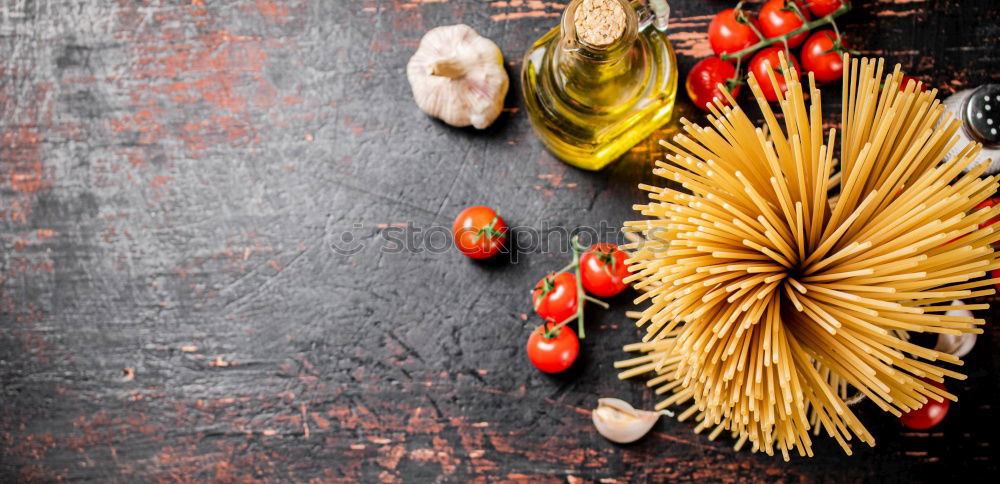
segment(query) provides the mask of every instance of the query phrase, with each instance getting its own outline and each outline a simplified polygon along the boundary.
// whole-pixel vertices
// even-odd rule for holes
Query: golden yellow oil
[[[633,24],[631,32],[627,30],[621,44],[605,50],[593,49],[562,36],[559,27],[554,28],[534,43],[525,56],[521,75],[522,89],[528,115],[534,129],[548,149],[563,161],[583,169],[598,170],[616,159],[669,120],[674,104],[678,79],[675,55],[665,33],[651,27],[638,31]]]

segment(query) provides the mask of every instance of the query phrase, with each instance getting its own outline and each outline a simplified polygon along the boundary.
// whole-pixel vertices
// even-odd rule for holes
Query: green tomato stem
[[[572,315],[553,327],[548,328],[548,319],[544,323],[545,331],[543,335],[545,339],[552,339],[558,335],[558,330],[570,322],[577,318],[577,315]]]
[[[575,314],[569,317],[549,329],[547,320],[545,323],[545,328],[544,335],[546,339],[550,339],[556,336],[558,330],[575,319],[578,323],[578,336],[581,340],[585,338],[584,322],[584,311],[585,303],[589,301],[600,306],[605,309],[610,308],[607,303],[599,299],[587,295],[583,289],[580,262],[581,253],[588,249],[578,244],[578,236],[574,236],[571,241],[571,248],[573,255],[572,262],[558,272],[565,272],[572,269],[576,279],[577,299],[577,310]]]
[[[587,297],[582,287],[582,279],[579,261],[580,257],[580,247],[578,244],[577,236],[574,236],[571,241],[573,256],[573,261],[577,290],[577,306],[578,335],[580,339],[585,339],[584,322],[584,309],[586,298]]]
[[[565,272],[570,270],[573,269],[576,264],[573,261],[565,266],[555,273],[553,274],[557,274],[561,272]]]
[[[596,304],[600,306],[604,309],[609,309],[609,304],[599,299],[592,297],[588,295],[585,295],[584,298],[586,300]]]

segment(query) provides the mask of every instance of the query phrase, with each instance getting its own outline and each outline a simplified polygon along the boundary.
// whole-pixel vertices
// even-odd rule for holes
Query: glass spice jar
[[[555,156],[572,165],[589,170],[600,170],[668,121],[673,109],[678,80],[678,72],[674,53],[665,33],[670,10],[665,0],[651,0],[647,3],[622,0],[573,0],[566,6],[560,24],[536,41],[525,55],[521,76],[522,90],[529,119],[543,143]]]

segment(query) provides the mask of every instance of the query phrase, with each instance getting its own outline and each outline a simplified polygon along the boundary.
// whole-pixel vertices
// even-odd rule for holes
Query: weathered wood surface
[[[542,251],[520,253],[516,264],[474,264],[452,251],[383,252],[385,233],[395,226],[444,227],[468,204],[487,203],[519,227],[618,225],[634,216],[630,209],[659,149],[649,140],[603,173],[581,172],[552,159],[529,130],[515,77],[503,117],[486,132],[451,129],[416,110],[402,69],[424,30],[463,21],[499,43],[516,75],[526,46],[556,22],[562,4],[538,1],[166,1],[4,0],[0,10],[0,481],[102,480],[409,480],[528,479],[841,481],[981,480],[997,473],[999,342],[995,317],[965,365],[970,379],[949,386],[961,399],[934,432],[905,432],[895,419],[864,403],[859,410],[879,442],[877,448],[857,447],[852,458],[822,439],[815,459],[782,460],[730,450],[730,442],[693,435],[691,425],[664,419],[649,438],[629,447],[610,444],[592,430],[589,413],[599,396],[617,396],[649,408],[656,397],[639,382],[618,382],[611,364],[637,335],[623,316],[629,297],[617,298],[611,312],[591,312],[582,360],[570,375],[545,377],[527,363],[522,346],[534,321],[526,291],[543,273],[561,266],[566,256]],[[884,56],[945,93],[997,78],[1000,11],[993,0],[865,0],[840,23],[862,53]],[[705,32],[710,15],[734,2],[673,0],[672,36],[683,72],[709,51]],[[364,248],[348,256],[334,252],[346,231]],[[826,117],[836,124],[839,88],[831,87]],[[678,112],[699,120],[681,93]]]

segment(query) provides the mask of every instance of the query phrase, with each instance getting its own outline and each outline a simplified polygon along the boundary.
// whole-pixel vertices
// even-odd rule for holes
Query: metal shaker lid
[[[1000,145],[1000,84],[986,84],[974,89],[965,102],[963,109],[964,126],[970,137],[988,147]]]

